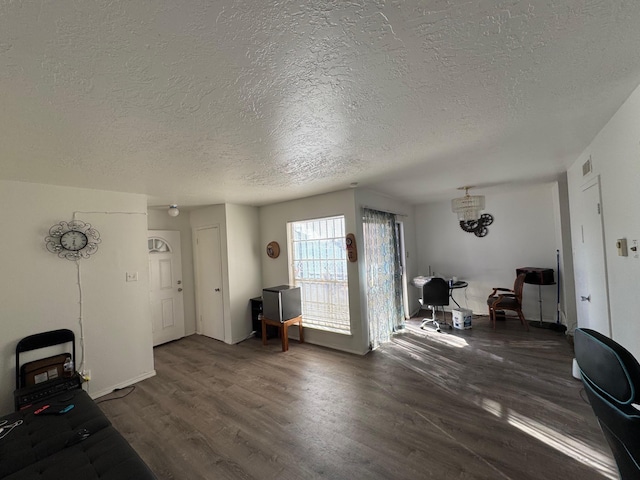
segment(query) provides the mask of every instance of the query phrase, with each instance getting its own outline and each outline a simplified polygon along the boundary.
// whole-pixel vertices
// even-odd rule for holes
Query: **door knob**
[[[590,294],[589,296],[581,296],[581,301],[586,301],[590,302],[591,298]]]
[[[220,288],[215,288],[215,290],[216,292],[220,292]]]
[[[178,288],[178,292],[182,292],[184,290],[182,288]]]
[[[181,280],[177,280],[177,284],[179,285],[183,282]]]

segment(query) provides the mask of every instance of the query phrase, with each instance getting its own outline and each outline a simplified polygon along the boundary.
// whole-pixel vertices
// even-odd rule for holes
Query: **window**
[[[153,237],[148,239],[148,249],[149,253],[160,253],[171,252],[171,247],[162,239],[157,237]]]
[[[344,216],[329,217],[288,223],[288,235],[290,262],[290,283],[301,288],[302,308],[305,327],[316,328],[346,334],[350,334],[350,324],[348,294],[347,259],[345,241],[345,227]]]

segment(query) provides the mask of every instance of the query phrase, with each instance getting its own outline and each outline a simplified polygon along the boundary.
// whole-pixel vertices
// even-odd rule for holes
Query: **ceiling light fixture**
[[[168,215],[174,217],[178,216],[180,212],[179,211],[178,206],[175,204],[173,204],[169,206],[168,211]]]
[[[465,221],[478,220],[480,216],[480,211],[485,209],[485,197],[478,195],[469,195],[468,190],[475,187],[471,186],[465,186],[463,187],[459,187],[458,190],[465,190],[465,196],[453,199],[452,202],[452,212],[457,213],[459,221]]]
[[[492,224],[494,219],[491,214],[483,214],[479,213],[485,208],[485,197],[480,195],[469,195],[468,191],[472,186],[458,187],[459,190],[465,190],[465,196],[457,198],[452,200],[452,212],[457,213],[461,229],[466,232],[473,233],[479,237],[485,237],[488,233],[488,226]]]

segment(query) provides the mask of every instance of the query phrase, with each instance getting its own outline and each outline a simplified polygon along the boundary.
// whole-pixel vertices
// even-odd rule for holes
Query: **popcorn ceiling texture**
[[[0,178],[149,194],[149,204],[205,205],[226,202],[257,205],[347,188],[353,182],[414,203],[457,195],[456,187],[467,183],[487,187],[554,178],[580,153],[640,81],[640,2],[629,0],[326,1],[140,1],[36,2],[0,2]]]

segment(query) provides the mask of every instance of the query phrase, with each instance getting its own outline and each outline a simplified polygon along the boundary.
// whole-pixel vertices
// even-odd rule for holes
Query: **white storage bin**
[[[457,329],[472,329],[472,311],[468,309],[461,308],[459,309],[452,309],[452,315],[453,327]]]

